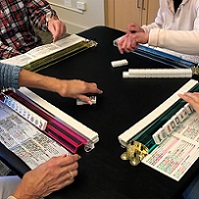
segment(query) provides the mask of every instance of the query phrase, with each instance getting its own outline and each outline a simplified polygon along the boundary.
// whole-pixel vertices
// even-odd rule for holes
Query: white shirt
[[[183,0],[175,14],[173,0],[160,0],[160,5],[158,13],[154,23],[147,25],[142,26],[145,32],[149,32],[149,39],[148,44],[152,46],[164,48],[186,54],[193,55],[199,55],[199,0]]]

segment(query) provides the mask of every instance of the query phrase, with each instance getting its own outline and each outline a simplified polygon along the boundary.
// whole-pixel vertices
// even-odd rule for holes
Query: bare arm
[[[22,69],[20,72],[19,77],[19,86],[23,86],[42,89],[47,90],[54,92],[56,92],[62,96],[63,97],[78,98],[81,100],[90,104],[92,104],[89,98],[84,94],[91,93],[101,94],[102,92],[97,86],[95,83],[90,83],[80,80],[63,80],[52,77],[42,75],[26,70]]]

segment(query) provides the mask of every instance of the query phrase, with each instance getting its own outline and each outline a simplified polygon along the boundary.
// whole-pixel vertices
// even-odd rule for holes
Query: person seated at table
[[[69,156],[63,155],[59,157],[55,157],[44,163],[39,166],[35,169],[26,173],[21,181],[18,176],[10,176],[0,177],[0,198],[4,199],[5,198],[12,194],[14,198],[21,199],[35,199],[43,197],[48,195],[54,191],[58,190],[72,183],[74,178],[77,174],[79,155],[73,155]],[[62,80],[54,77],[46,76],[36,73],[29,71],[18,66],[10,65],[4,63],[0,63],[0,87],[1,89],[5,87],[19,88],[21,86],[32,87],[51,91],[59,94],[64,97],[77,98],[91,105],[92,103],[89,98],[84,94],[91,93],[101,94],[102,90],[99,89],[95,83],[90,83],[80,80]]]
[[[6,59],[26,52],[42,44],[41,38],[35,33],[33,26],[43,31],[50,31],[53,37],[53,42],[59,39],[65,34],[66,30],[65,24],[61,21],[59,19],[55,11],[50,7],[49,3],[45,0],[28,0],[24,1],[20,0],[5,0],[0,2],[0,10],[1,14],[0,21],[1,26],[0,33],[0,59]]]
[[[129,52],[136,50],[140,44],[148,44],[149,46],[158,47],[171,50],[180,53],[194,56],[199,55],[199,1],[195,0],[159,0],[160,4],[157,16],[154,22],[148,25],[139,26],[133,22],[128,25],[127,31],[123,38],[118,42],[118,48],[120,53]]]
[[[148,44],[149,46],[158,47],[166,49],[187,55],[192,56],[191,60],[198,60],[199,52],[199,0],[160,0],[159,2],[160,4],[157,16],[154,22],[148,25],[140,26],[133,22],[128,25],[127,31],[125,35],[118,42],[118,48],[120,53],[129,52],[136,50],[139,46],[139,44]],[[198,199],[199,191],[199,175],[197,175],[190,185],[183,194],[185,199]],[[182,95],[181,93],[180,97],[191,104],[199,115],[199,97],[198,93],[189,93]]]

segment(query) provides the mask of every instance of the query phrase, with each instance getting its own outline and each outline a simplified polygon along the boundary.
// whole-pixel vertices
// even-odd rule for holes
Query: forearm
[[[81,100],[90,104],[92,104],[89,97],[84,94],[91,93],[101,94],[102,92],[97,86],[95,83],[90,83],[80,80],[63,80],[52,77],[45,76],[23,69],[22,69],[19,76],[19,86],[33,87],[54,92],[57,92],[59,95],[63,97],[78,98]]]
[[[164,48],[175,51],[181,53],[193,55],[198,55],[199,53],[199,31],[180,31],[170,30],[158,29],[154,29],[150,31],[149,35],[149,39],[148,44],[153,46],[158,47]]]
[[[26,86],[26,87],[42,89],[47,90],[54,92],[58,92],[61,88],[60,83],[61,80],[58,79],[53,77],[46,76],[36,73],[23,69],[22,69],[19,75],[19,86]]]

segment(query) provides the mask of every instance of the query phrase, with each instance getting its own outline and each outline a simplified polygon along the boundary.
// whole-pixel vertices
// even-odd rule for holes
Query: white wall
[[[57,13],[60,19],[66,24],[67,28],[67,32],[72,34],[73,33],[77,33],[97,25],[104,25],[105,23],[104,4],[104,0],[48,0],[48,1],[51,5],[51,6]],[[84,2],[86,3],[86,10],[84,11],[77,9],[77,1]]]

